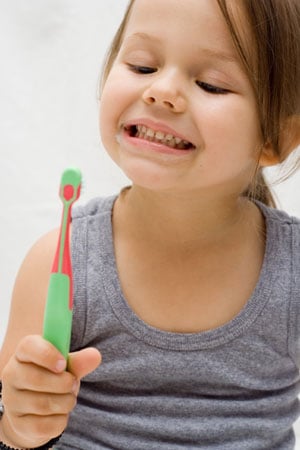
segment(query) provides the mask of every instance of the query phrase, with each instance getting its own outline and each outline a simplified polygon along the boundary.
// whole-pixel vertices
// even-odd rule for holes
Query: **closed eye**
[[[226,89],[215,86],[205,82],[197,81],[196,84],[203,90],[211,94],[217,95],[224,94],[228,94],[230,91]]]
[[[145,75],[154,73],[158,70],[157,69],[145,66],[134,65],[132,64],[128,64],[129,69],[133,72],[136,73],[141,74],[145,74]]]

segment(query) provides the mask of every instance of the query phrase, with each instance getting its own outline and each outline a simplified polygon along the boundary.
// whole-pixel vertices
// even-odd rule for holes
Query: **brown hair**
[[[281,144],[280,137],[283,126],[287,119],[300,114],[300,0],[243,0],[239,4],[243,9],[243,14],[250,30],[251,42],[245,42],[245,36],[240,29],[230,2],[226,0],[216,0],[223,15],[242,63],[254,88],[257,102],[263,141],[271,145],[280,162],[284,161],[286,157]],[[104,84],[122,44],[123,35],[135,0],[130,0],[122,22],[117,32],[107,55],[102,76],[102,85]],[[252,183],[244,194],[253,199],[261,201],[267,205],[275,207],[275,201],[262,173],[262,169],[258,168]]]
[[[243,0],[241,4],[246,21],[250,29],[251,39],[251,50],[255,57],[251,56],[236,23],[233,13],[227,0],[217,0],[243,64],[255,91],[260,119],[263,141],[271,145],[280,162],[284,161],[287,156],[284,151],[280,140],[283,124],[287,124],[287,119],[300,114],[300,0]],[[275,207],[274,200],[265,180],[261,169],[258,169],[255,179],[245,194]]]
[[[125,14],[121,23],[116,33],[109,49],[108,50],[104,64],[101,80],[101,88],[102,88],[108,76],[114,62],[119,52],[122,42],[125,29],[127,25],[134,1],[135,0],[130,0],[126,10]]]

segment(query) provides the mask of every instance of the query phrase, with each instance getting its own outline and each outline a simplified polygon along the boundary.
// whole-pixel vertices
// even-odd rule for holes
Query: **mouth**
[[[125,132],[131,137],[142,139],[152,142],[158,143],[174,149],[185,150],[191,150],[196,148],[194,144],[177,136],[167,133],[161,131],[157,131],[153,129],[141,124],[131,125],[124,127]]]

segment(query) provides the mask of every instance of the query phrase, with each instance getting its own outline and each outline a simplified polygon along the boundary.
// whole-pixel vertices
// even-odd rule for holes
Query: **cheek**
[[[230,99],[225,98],[221,102],[217,100],[206,105],[198,110],[199,123],[203,134],[206,138],[206,144],[217,151],[226,156],[227,152],[229,156],[232,151],[237,151],[246,156],[253,158],[257,155],[257,149],[260,148],[262,141],[260,126],[255,105],[251,102],[237,96]]]
[[[105,83],[101,94],[100,107],[100,127],[101,133],[111,132],[112,128],[116,131],[122,120],[122,116],[131,104],[133,100],[134,91],[134,87],[133,83],[130,83],[128,79],[128,72],[116,67],[110,73]]]
[[[101,136],[104,144],[106,144],[106,141],[113,137],[116,132],[116,125],[118,122],[118,114],[119,116],[118,106],[120,102],[120,95],[114,87],[110,80],[107,80],[102,91],[100,100],[99,111],[99,127]]]

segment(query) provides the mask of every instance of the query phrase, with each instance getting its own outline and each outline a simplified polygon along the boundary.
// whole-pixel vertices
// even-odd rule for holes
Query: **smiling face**
[[[112,158],[132,181],[134,185],[156,190],[178,192],[211,192],[215,195],[239,195],[250,183],[255,171],[262,142],[254,92],[239,60],[223,17],[215,0],[135,0],[124,34],[121,47],[106,81],[101,95],[100,126],[103,143]]]

